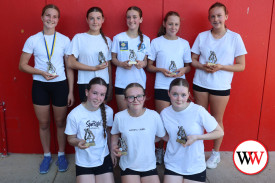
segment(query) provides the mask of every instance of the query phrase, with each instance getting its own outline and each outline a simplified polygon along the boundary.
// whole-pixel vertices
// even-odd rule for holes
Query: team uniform
[[[33,82],[32,95],[33,103],[39,105],[49,105],[52,98],[53,105],[60,107],[68,105],[67,104],[68,87],[66,79],[64,63],[64,57],[69,47],[70,39],[62,34],[56,31],[56,38],[51,59],[51,64],[55,67],[56,71],[57,77],[51,80],[47,80],[41,75],[33,74]],[[51,55],[51,49],[53,46],[54,35],[44,35],[40,32],[28,38],[24,46],[22,51],[26,53],[33,54],[34,56],[34,68],[47,72],[48,64],[46,63],[50,60],[48,58],[47,51],[45,41],[46,39],[47,45]]]
[[[76,133],[78,139],[84,139],[85,134],[87,138],[87,130],[93,131],[92,132],[95,137],[94,142],[95,140],[95,146],[91,146],[85,149],[79,149],[76,145],[75,150],[75,161],[77,169],[77,176],[78,174],[78,169],[83,169],[85,172],[85,168],[93,168],[102,166],[106,161],[111,162],[104,166],[107,166],[107,172],[113,172],[110,156],[108,158],[109,152],[107,141],[107,135],[104,139],[104,134],[103,121],[101,116],[101,112],[100,108],[95,111],[90,111],[85,108],[82,103],[70,112],[67,118],[67,123],[65,131],[65,134],[70,135],[75,135]],[[105,105],[106,111],[106,122],[107,120],[106,126],[111,127],[113,124],[113,110],[109,106]],[[96,174],[95,172],[90,174]],[[95,168],[91,170],[96,170]]]
[[[162,120],[157,112],[146,108],[144,114],[138,117],[133,117],[129,115],[127,109],[117,113],[114,120],[114,124],[111,131],[111,134],[121,134],[121,137],[125,140],[128,147],[127,154],[120,157],[119,165],[123,172],[129,170],[140,172],[149,172],[152,171],[153,173],[156,168],[155,147],[154,143],[155,141],[155,136],[162,137],[166,134],[165,130],[163,126]],[[157,175],[157,173],[154,174]]]
[[[179,37],[178,38],[177,40],[169,40],[161,36],[160,37],[153,39],[151,45],[151,53],[149,57],[148,58],[153,61],[156,61],[156,67],[159,68],[164,68],[168,70],[172,60],[173,61],[174,61],[177,67],[177,69],[184,67],[185,62],[186,63],[192,63],[190,47],[188,41],[185,40]],[[174,78],[172,77],[167,77],[162,73],[157,71],[156,75],[155,84],[154,89],[155,87],[155,95],[156,99],[164,100],[161,97],[161,95],[159,99],[158,95],[162,90],[166,96],[166,100],[170,101],[167,92],[169,88],[169,85]],[[185,75],[179,77],[185,79]]]
[[[210,30],[200,33],[196,39],[191,50],[194,54],[200,55],[199,60],[200,64],[206,64],[211,58],[216,57],[216,64],[227,65],[234,65],[234,59],[239,56],[247,54],[243,41],[240,35],[227,29],[226,33],[223,37],[219,39],[215,39],[212,35]],[[233,76],[233,72],[223,71],[225,70],[219,70],[213,73],[208,73],[200,69],[196,69],[195,74],[193,81],[193,84],[200,87],[212,90],[218,90],[223,91],[231,89],[231,84]]]
[[[117,59],[121,62],[123,62],[129,60],[130,49],[134,50],[135,53],[137,57],[137,60],[143,61],[145,57],[145,56],[150,54],[150,38],[143,34],[143,42],[140,49],[138,51],[138,48],[140,44],[140,37],[134,38],[130,38],[127,34],[126,32],[123,32],[119,34],[115,36],[114,35],[112,46],[112,52],[117,54]],[[133,83],[137,83],[141,84],[145,89],[146,87],[146,75],[143,69],[138,69],[134,66],[132,66],[130,70],[119,67],[116,68],[116,72],[115,87],[117,88],[124,89],[128,84]]]
[[[174,175],[177,174],[185,176],[190,176],[200,174],[206,170],[206,165],[205,161],[204,148],[203,140],[198,140],[189,146],[183,147],[180,143],[176,142],[178,129],[179,125],[183,127],[185,131],[187,136],[192,135],[203,135],[205,130],[208,132],[212,132],[218,125],[214,117],[211,116],[203,107],[198,105],[191,102],[187,108],[183,110],[178,112],[173,110],[172,106],[165,108],[160,114],[162,119],[164,123],[164,126],[169,136],[169,141],[168,141],[165,155],[164,159],[165,167],[168,172],[174,172]],[[170,173],[167,174],[171,175]]]
[[[98,58],[99,52],[102,51],[104,56],[106,60],[107,61],[111,60],[111,47],[112,43],[109,37],[106,37],[108,45],[108,47],[106,44],[101,34],[97,35],[91,35],[87,33],[79,33],[74,36],[71,43],[67,53],[69,55],[74,55],[74,56],[79,62],[89,66],[96,66],[100,64]],[[79,87],[79,94],[82,102],[85,97],[85,92],[86,86],[89,82],[92,79],[96,77],[100,77],[105,80],[106,83],[109,84],[109,77],[108,66],[104,69],[96,71],[92,71],[78,70],[78,79],[77,83]]]

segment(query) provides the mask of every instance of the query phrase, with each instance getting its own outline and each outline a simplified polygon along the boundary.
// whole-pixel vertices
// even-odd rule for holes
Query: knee
[[[65,128],[66,124],[66,123],[65,119],[61,119],[63,120],[58,120],[54,121],[56,122],[56,127],[59,128]]]
[[[51,123],[47,122],[42,123],[44,122],[40,122],[39,126],[40,130],[41,130],[45,131],[50,129],[50,124]]]

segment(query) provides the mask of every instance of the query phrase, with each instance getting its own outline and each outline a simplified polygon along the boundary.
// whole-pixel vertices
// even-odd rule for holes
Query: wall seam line
[[[272,23],[273,18],[274,4],[274,0],[272,2],[272,3],[271,17],[270,24],[268,40],[267,53],[266,62],[264,78],[263,88],[262,93],[262,97],[260,111],[259,121],[258,128],[257,136],[257,140],[259,140],[259,136],[261,124],[262,116],[263,105],[264,95],[265,87],[267,75],[267,69],[269,58],[270,44],[271,40],[269,39],[271,39]]]

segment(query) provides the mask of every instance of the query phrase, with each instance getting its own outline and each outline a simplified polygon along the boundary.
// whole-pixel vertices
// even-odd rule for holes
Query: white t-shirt
[[[43,37],[43,32],[38,32],[38,33],[34,35],[29,37],[25,43],[25,44],[22,51],[26,53],[33,54],[34,56],[34,68],[47,72],[48,64],[47,65],[48,59],[47,52],[45,44],[44,37],[45,36],[50,54],[51,54],[52,47],[54,36],[54,35],[44,35]],[[41,75],[33,75],[33,80],[36,80],[44,82],[55,82],[62,81],[66,79],[64,63],[64,58],[65,54],[68,49],[70,43],[70,39],[62,34],[58,32],[56,32],[56,38],[55,45],[51,59],[51,62],[56,69],[57,77],[51,80],[47,80]]]
[[[217,123],[214,117],[211,116],[203,107],[198,105],[191,102],[187,108],[179,112],[173,110],[172,106],[167,107],[161,112],[161,116],[166,130],[169,136],[169,141],[168,141],[164,159],[165,167],[170,170],[183,175],[190,175],[200,173],[206,169],[203,140],[199,140],[195,141],[191,146],[183,147],[180,143],[176,142],[178,129],[178,126],[183,126],[187,136],[192,135],[200,135],[204,134],[204,129],[208,132],[212,131],[217,127]]]
[[[67,122],[65,132],[65,134],[70,135],[75,135],[76,133],[78,139],[84,139],[85,133],[84,129],[90,129],[95,137],[95,146],[91,146],[85,149],[80,149],[75,145],[75,159],[76,165],[83,167],[94,167],[102,165],[105,157],[109,154],[109,151],[107,143],[107,132],[106,134],[106,138],[104,138],[103,120],[102,120],[100,107],[97,111],[90,111],[85,108],[82,104],[80,104],[72,110],[69,114],[67,118]],[[113,110],[109,106],[105,105],[106,109],[106,116],[107,122],[106,126],[112,126],[113,122]]]
[[[145,56],[150,54],[150,38],[143,34],[143,42],[141,47],[138,51],[138,47],[140,43],[140,37],[135,38],[131,38],[125,33],[127,32],[123,32],[113,37],[112,51],[113,53],[117,53],[117,59],[122,62],[129,60],[130,49],[134,50],[134,51],[137,56],[137,60],[143,61],[145,57]],[[143,69],[137,69],[133,64],[130,70],[119,67],[116,68],[116,72],[115,87],[122,88],[124,89],[128,84],[133,83],[137,83],[141,84],[145,89],[146,85],[146,75]]]
[[[100,51],[102,51],[105,57],[106,61],[112,60],[111,59],[111,41],[109,37],[106,37],[108,45],[108,47],[106,44],[101,34],[97,35],[91,35],[87,33],[79,33],[74,36],[70,45],[69,49],[67,53],[69,55],[74,55],[80,63],[82,63],[89,66],[95,66],[100,64],[98,60],[98,56]],[[109,76],[108,67],[105,67],[107,68],[101,70],[95,71],[90,71],[78,70],[78,79],[77,83],[80,84],[88,84],[90,80],[94,78],[95,77],[99,77],[103,78],[106,82],[108,85],[109,81]]]
[[[219,39],[215,39],[212,35],[210,30],[200,33],[196,39],[191,50],[194,54],[200,55],[199,60],[200,63],[203,64],[207,63],[211,54],[210,50],[215,53],[217,60],[216,64],[227,65],[234,65],[234,58],[242,55],[247,54],[243,41],[240,35],[227,29],[226,33],[223,37]],[[194,78],[193,83],[201,87],[214,90],[226,90],[231,89],[231,84],[233,76],[233,72],[231,72],[220,70],[214,73],[208,73],[200,69],[196,69]]]
[[[156,168],[155,147],[155,136],[162,137],[166,134],[162,120],[157,112],[147,108],[143,115],[138,117],[134,117],[130,116],[127,109],[119,112],[115,115],[114,123],[110,134],[117,134],[121,133],[121,137],[125,140],[128,147],[127,154],[120,157],[120,162],[119,164],[122,170],[125,170],[127,168],[137,171],[148,171]]]
[[[171,63],[171,61],[175,61],[175,63],[177,67],[177,69],[184,67],[184,63],[192,63],[190,47],[188,41],[185,40],[179,37],[178,38],[177,40],[168,40],[162,36],[152,40],[151,45],[151,53],[149,57],[150,60],[155,61],[156,61],[156,67],[159,68],[164,68],[168,70]],[[157,72],[156,75],[155,85],[154,89],[164,89],[168,90],[171,82],[171,81],[176,78],[171,77],[167,77],[160,72]],[[185,78],[184,74],[181,78]]]

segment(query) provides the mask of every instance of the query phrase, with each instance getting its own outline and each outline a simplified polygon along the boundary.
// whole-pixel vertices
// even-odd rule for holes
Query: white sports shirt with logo
[[[204,134],[204,129],[208,132],[212,132],[218,125],[214,117],[211,116],[203,107],[198,105],[191,102],[187,108],[179,112],[173,110],[172,106],[165,108],[160,114],[164,124],[164,126],[169,136],[169,141],[168,141],[164,159],[165,167],[167,169],[182,175],[191,175],[203,172],[206,168],[203,140],[198,140],[189,146],[183,147],[180,143],[176,142],[177,138],[178,127],[183,126],[187,136],[192,135],[200,135]]]
[[[109,154],[109,151],[107,143],[107,132],[106,134],[106,138],[104,138],[103,121],[101,116],[101,112],[100,108],[95,111],[90,111],[85,108],[82,104],[80,104],[72,110],[69,114],[67,118],[67,122],[65,132],[65,134],[70,135],[75,135],[76,133],[78,139],[84,139],[85,133],[84,129],[90,128],[95,137],[95,146],[91,146],[85,149],[79,149],[76,145],[75,150],[75,161],[76,165],[83,167],[96,167],[102,165],[105,157]],[[113,110],[109,106],[105,105],[106,111],[107,126],[111,127],[113,123]]]
[[[162,120],[157,112],[146,108],[144,114],[138,117],[133,117],[129,115],[127,109],[117,113],[115,116],[114,123],[110,134],[119,134],[120,132],[122,138],[124,138],[128,147],[127,155],[121,156],[119,164],[122,170],[124,170],[127,168],[137,171],[148,171],[156,168],[155,147],[155,136],[162,137],[166,134]]]

